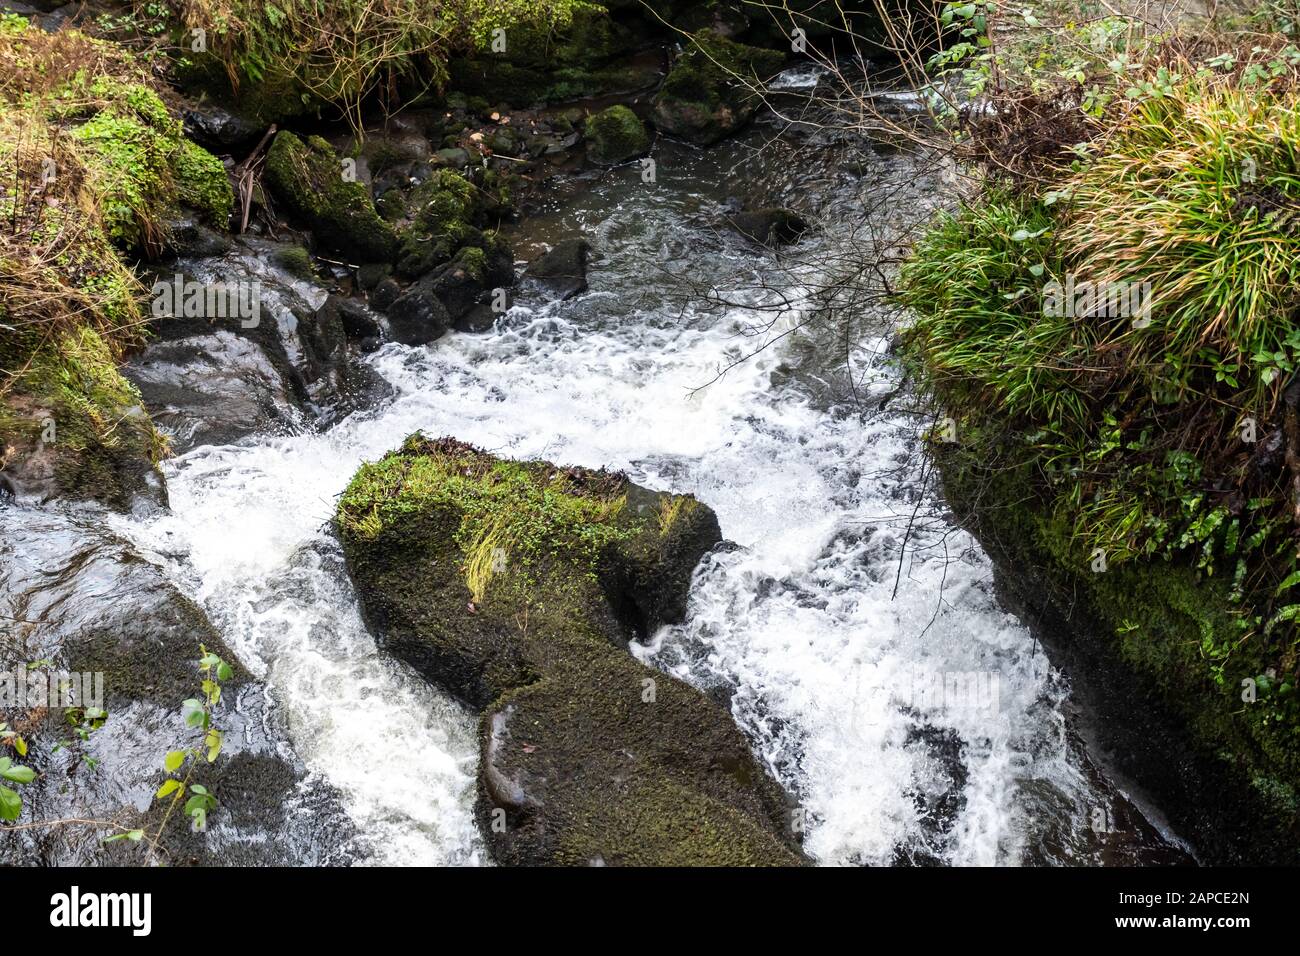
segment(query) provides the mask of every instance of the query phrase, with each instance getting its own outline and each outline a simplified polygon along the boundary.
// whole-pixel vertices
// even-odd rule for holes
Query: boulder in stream
[[[623,105],[613,105],[589,117],[586,122],[585,131],[588,143],[588,158],[600,165],[616,165],[646,153],[650,146],[650,138],[640,118],[629,108]]]
[[[386,650],[481,712],[478,820],[496,860],[510,864],[795,865],[803,860],[790,828],[791,812],[786,796],[755,759],[729,714],[697,689],[636,661],[627,644],[684,615],[691,576],[700,558],[721,539],[716,515],[693,497],[652,492],[615,473],[499,459],[449,437],[433,441],[416,434],[383,460],[362,467],[340,500],[336,521],[364,612]]]
[[[526,277],[541,285],[561,300],[568,299],[587,290],[587,267],[590,244],[583,238],[574,238],[561,241],[549,251],[530,263],[525,273]]]
[[[770,207],[749,211],[739,212],[728,218],[728,226],[743,236],[761,244],[770,246],[795,242],[808,228],[808,224],[804,218],[791,210],[780,207]]]

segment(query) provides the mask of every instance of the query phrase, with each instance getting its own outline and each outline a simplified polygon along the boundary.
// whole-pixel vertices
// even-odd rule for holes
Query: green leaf
[[[196,728],[203,725],[206,715],[202,704],[196,699],[188,699],[182,702],[182,716],[187,726],[191,728]]]
[[[204,795],[208,795],[208,790],[202,785],[198,784],[194,784],[191,789],[195,794]]]
[[[21,797],[13,790],[0,784],[0,820],[12,821],[17,819],[21,813],[22,805]]]
[[[221,661],[217,668],[217,676],[220,681],[227,681],[232,679],[234,675],[232,667],[224,661]]]
[[[165,757],[164,764],[166,771],[170,773],[175,771],[183,765],[186,755],[186,751],[180,750],[174,750],[167,753]]]
[[[207,735],[206,740],[206,745],[208,749],[207,759],[210,764],[215,761],[221,752],[223,744],[223,733],[217,730],[210,730]]]
[[[179,781],[174,779],[167,779],[156,792],[156,797],[161,798],[165,797],[179,789],[181,785]]]
[[[13,766],[0,771],[0,778],[21,784],[30,783],[35,777],[35,773],[31,768],[23,766]]]

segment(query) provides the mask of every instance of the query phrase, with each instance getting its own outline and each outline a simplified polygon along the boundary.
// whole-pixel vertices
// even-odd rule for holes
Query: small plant
[[[157,800],[172,798],[154,839],[160,838],[173,811],[184,798],[184,811],[196,833],[206,828],[208,814],[217,807],[217,801],[205,786],[191,782],[195,770],[202,765],[214,763],[220,754],[224,743],[224,733],[213,725],[212,714],[222,695],[222,683],[235,675],[231,665],[201,644],[200,670],[202,697],[186,699],[182,704],[181,716],[186,728],[197,732],[200,742],[188,747],[170,751],[165,755],[163,764],[168,777],[155,794]],[[121,835],[108,839],[121,839]]]

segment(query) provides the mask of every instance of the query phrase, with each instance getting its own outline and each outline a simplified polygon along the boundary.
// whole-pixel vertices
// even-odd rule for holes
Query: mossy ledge
[[[715,514],[692,497],[650,492],[613,473],[499,459],[452,438],[431,440],[417,433],[382,460],[362,466],[341,498],[336,521],[365,615],[387,650],[481,711],[478,819],[495,860],[507,864],[795,865],[804,861],[790,831],[791,811],[785,794],[761,768],[727,713],[696,689],[639,663],[626,649],[629,640],[683,616],[691,575],[700,558],[721,539]]]
[[[946,498],[959,521],[976,536],[995,563],[999,595],[1034,630],[1053,662],[1069,676],[1082,713],[1081,729],[1095,755],[1115,774],[1143,790],[1207,864],[1292,864],[1300,862],[1300,772],[1290,727],[1266,719],[1237,696],[1235,678],[1221,688],[1210,679],[1200,652],[1203,641],[1235,634],[1226,581],[1201,576],[1189,565],[1156,559],[1130,562],[1092,572],[1066,524],[1055,518],[1035,484],[1033,463],[1010,465],[994,449],[1005,444],[1004,429],[991,417],[981,423],[962,422],[957,443],[936,443],[935,456]]]

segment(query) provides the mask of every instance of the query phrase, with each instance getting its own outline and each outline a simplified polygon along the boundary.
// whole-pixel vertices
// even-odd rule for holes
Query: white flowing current
[[[448,335],[423,349],[388,345],[368,360],[395,389],[394,398],[319,433],[270,436],[243,445],[198,448],[167,464],[171,513],[122,528],[168,566],[266,686],[307,769],[336,788],[360,835],[359,857],[385,864],[477,864],[487,860],[472,818],[477,750],[474,715],[380,652],[364,625],[329,522],[339,493],[362,462],[379,458],[414,431],[455,436],[504,456],[619,469],[644,486],[693,493],[717,511],[725,537],[741,547],[708,557],[695,577],[688,621],[657,633],[641,657],[704,688],[729,688],[734,716],[805,813],[807,853],[822,864],[892,863],[901,855],[955,864],[1018,864],[1051,832],[1060,858],[1087,854],[1069,834],[1083,831],[1097,797],[1061,713],[1065,690],[1026,630],[993,600],[990,563],[968,535],[932,520],[913,530],[900,563],[900,550],[919,489],[916,425],[904,415],[863,418],[821,401],[781,370],[797,340],[783,324],[766,332],[771,347],[717,375],[758,345],[741,311],[683,312],[657,295],[665,263],[717,275],[718,284],[761,267],[761,256],[708,240],[689,223],[711,207],[688,188],[667,185],[634,199],[635,172],[601,179],[554,213],[556,226],[586,231],[602,255],[592,266],[590,292],[566,304],[523,298],[489,335]],[[955,674],[982,676],[980,697],[937,709],[916,698],[918,682]],[[886,392],[898,373],[863,349],[855,367],[859,391]],[[919,507],[932,513],[932,483]]]

